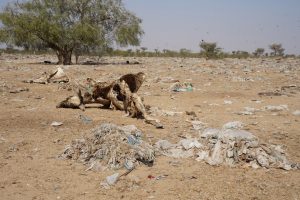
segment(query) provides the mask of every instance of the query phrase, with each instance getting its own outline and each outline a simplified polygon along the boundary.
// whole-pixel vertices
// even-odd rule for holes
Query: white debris
[[[264,167],[269,168],[269,162],[266,156],[259,154],[258,154],[256,159],[258,163],[261,167]]]
[[[197,153],[196,156],[197,156],[196,160],[199,161],[205,160],[209,157],[209,153],[206,151],[201,151]]]
[[[164,110],[160,108],[156,107],[150,107],[149,110],[146,111],[152,116],[174,116],[181,115],[184,113],[182,112],[174,111]]]
[[[276,112],[281,111],[288,110],[288,106],[286,105],[272,106],[274,105],[268,105],[264,107],[264,111],[265,110],[273,112]]]
[[[207,128],[199,135],[203,138],[217,138],[221,131],[220,129],[211,128]]]
[[[176,146],[176,145],[170,143],[169,141],[165,140],[159,140],[159,141],[155,143],[155,146],[159,149],[163,150],[167,150]]]
[[[243,115],[253,115],[254,113],[253,112],[245,111],[240,111],[242,112],[237,112],[234,114]]]
[[[94,169],[95,162],[103,168],[118,169],[125,167],[126,168],[134,168],[133,163],[138,164],[137,160],[144,164],[150,166],[153,164],[155,157],[155,152],[153,147],[147,142],[142,140],[142,132],[133,125],[127,126],[119,126],[112,124],[103,124],[91,130],[89,134],[85,138],[74,140],[71,144],[66,147],[64,151],[60,156],[61,158],[68,159],[72,159],[80,161]]]
[[[297,110],[292,113],[292,114],[296,116],[300,116],[300,110]]]
[[[178,158],[186,158],[193,157],[194,155],[194,151],[192,149],[186,150],[185,150],[181,148],[172,148],[174,149],[170,149],[165,153],[163,154],[169,157]]]
[[[188,150],[192,148],[200,148],[202,145],[195,139],[184,139],[180,141],[179,140],[179,144],[183,146],[185,150]]]
[[[244,110],[250,112],[254,112],[252,113],[259,111],[259,109],[257,109],[249,107],[244,107]]]
[[[195,139],[185,139],[181,140],[176,144],[172,144],[169,142],[165,140],[160,140],[157,142],[154,145],[160,153],[166,156],[176,158],[184,158],[193,157],[194,155],[194,149],[197,148],[197,149],[202,147],[202,144],[197,141],[197,139],[193,138]]]
[[[224,100],[224,104],[227,105],[231,105],[233,102],[229,100]]]
[[[251,141],[256,139],[256,137],[251,133],[247,131],[243,130],[234,130],[229,129],[222,131],[222,137],[230,140],[244,140]]]
[[[223,161],[222,150],[221,142],[219,139],[215,145],[214,144],[213,150],[211,156],[206,159],[206,162],[211,165],[218,165],[222,163]]]
[[[233,122],[229,122],[223,125],[223,129],[242,129],[244,125],[242,122],[238,121],[231,121]]]
[[[261,110],[249,107],[244,107],[244,111],[238,112],[235,114],[242,115],[253,115],[257,112]]]
[[[119,173],[116,173],[110,176],[107,176],[106,179],[106,183],[107,181],[108,185],[113,185],[117,182],[119,177]]]
[[[50,125],[55,127],[63,125],[63,123],[61,122],[54,121],[51,123],[52,124]]]
[[[191,121],[192,125],[195,131],[196,130],[203,130],[206,126],[206,124],[200,121]]]

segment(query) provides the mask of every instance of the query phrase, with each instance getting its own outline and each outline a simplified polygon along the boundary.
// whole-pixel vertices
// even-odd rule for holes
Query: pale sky
[[[143,28],[145,32],[141,45],[153,49],[171,49],[178,50],[181,48],[185,48],[200,52],[199,43],[202,39],[208,42],[216,42],[224,51],[243,50],[253,52],[256,48],[261,47],[268,51],[270,43],[281,43],[286,50],[285,53],[300,55],[300,0],[124,0],[125,6],[143,20]]]
[[[152,50],[156,48],[161,50],[164,49],[178,50],[181,48],[186,48],[196,52],[200,51],[199,43],[202,39],[208,42],[217,42],[218,46],[229,52],[236,50],[245,50],[252,53],[256,48],[261,47],[268,51],[268,46],[273,43],[281,43],[286,50],[285,53],[300,55],[300,0],[124,0],[125,7],[134,13],[143,20],[142,26],[145,33],[142,39],[141,46]],[[0,0],[0,6],[3,7],[10,0]]]

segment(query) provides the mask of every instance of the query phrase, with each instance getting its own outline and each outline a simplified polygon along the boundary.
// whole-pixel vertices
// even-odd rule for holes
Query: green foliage
[[[265,50],[263,49],[265,48],[257,48],[253,53],[254,56],[259,57],[263,56]]]
[[[272,50],[271,55],[274,56],[284,56],[284,50],[286,49],[282,48],[282,45],[280,44],[274,43],[272,44],[268,47]]]
[[[185,48],[181,48],[179,51],[180,57],[189,57],[190,53],[191,55],[191,50]]]
[[[70,64],[73,50],[93,50],[103,47],[110,47],[115,43],[121,46],[134,45],[138,45],[143,32],[140,26],[141,20],[133,14],[125,9],[121,0],[37,0],[29,0],[21,3],[17,2],[8,5],[0,15],[0,19],[4,26],[0,30],[0,38],[2,42],[14,44],[21,47],[34,46],[37,44],[42,44],[42,46],[48,47],[56,51],[59,58],[62,58],[64,64]]]
[[[242,59],[243,58],[247,58],[251,55],[246,51],[234,51],[231,57],[236,58]]]
[[[217,47],[217,43],[210,43],[202,41],[199,46],[202,50],[201,51],[201,55],[205,56],[207,59],[216,58],[217,58],[219,53],[221,52],[221,48],[219,48]]]

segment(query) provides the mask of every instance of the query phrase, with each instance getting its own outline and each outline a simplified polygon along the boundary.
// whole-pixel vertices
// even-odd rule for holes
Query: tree
[[[202,52],[207,59],[212,58],[216,58],[218,54],[221,50],[221,48],[218,48],[216,43],[209,43],[202,40],[202,41],[199,46],[200,46],[201,50],[202,48],[201,54]]]
[[[149,48],[146,47],[141,47],[142,52],[144,52]]]
[[[284,54],[284,50],[286,49],[282,48],[282,45],[280,44],[274,43],[270,45],[269,48],[274,52],[271,52],[271,55],[276,56],[283,56]]]
[[[191,50],[185,48],[181,48],[179,51],[180,56],[185,57],[186,57],[192,53]]]
[[[0,19],[3,25],[0,30],[13,38],[14,45],[23,46],[17,41],[23,41],[31,44],[35,42],[41,42],[56,52],[58,57],[59,63],[67,64],[71,64],[71,58],[72,54],[75,49],[83,49],[88,48],[94,49],[100,46],[110,46],[117,44],[123,47],[130,45],[139,45],[141,36],[143,35],[143,31],[140,26],[141,20],[133,14],[125,9],[121,0],[28,0],[21,3],[17,2],[7,5],[4,10],[0,14]]]
[[[257,48],[253,53],[254,56],[261,57],[264,53],[265,49],[264,51],[264,48]]]

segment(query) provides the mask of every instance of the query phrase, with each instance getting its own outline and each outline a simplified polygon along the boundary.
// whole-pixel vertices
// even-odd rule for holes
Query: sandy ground
[[[300,87],[300,59],[251,59],[243,60],[233,59],[217,60],[169,58],[102,58],[103,65],[75,65],[63,67],[72,80],[80,80],[89,77],[99,80],[108,80],[117,78],[126,73],[136,73],[141,71],[147,73],[147,80],[139,91],[140,95],[144,97],[146,104],[159,107],[167,111],[182,112],[173,116],[159,116],[166,129],[157,129],[141,120],[126,117],[123,112],[96,108],[90,108],[83,112],[78,109],[56,109],[55,105],[73,92],[60,88],[58,84],[49,84],[45,85],[24,83],[21,81],[33,78],[37,78],[45,71],[53,71],[57,65],[40,64],[45,60],[57,61],[55,57],[49,55],[39,56],[1,55],[0,60],[0,103],[1,107],[0,126],[0,200],[17,199],[119,199],[294,199],[300,199],[300,170],[287,171],[279,169],[232,168],[223,166],[213,167],[203,162],[198,162],[193,159],[175,159],[158,156],[153,167],[140,166],[126,177],[121,178],[113,188],[106,190],[99,185],[106,177],[114,173],[113,171],[96,172],[92,171],[84,171],[87,167],[76,161],[62,160],[56,158],[73,139],[81,138],[84,132],[104,122],[110,122],[119,125],[128,125],[133,124],[143,131],[145,139],[153,143],[160,139],[166,139],[175,143],[188,134],[194,136],[198,134],[188,121],[190,117],[184,111],[194,111],[200,120],[206,123],[210,127],[218,128],[227,122],[237,120],[247,124],[246,128],[264,142],[283,145],[290,160],[300,163],[300,122],[300,117],[292,114],[295,110],[300,110],[300,91],[294,87],[288,88],[282,96],[259,96],[258,92],[268,92],[278,90],[283,86],[295,85]],[[279,112],[262,111],[252,115],[237,115],[236,112],[243,111],[244,107],[262,108],[268,105],[284,105],[289,109]],[[195,89],[191,92],[170,92],[169,88],[173,83],[166,83],[170,78],[193,83]],[[90,124],[84,124],[79,118],[80,114],[90,117],[94,121]],[[126,60],[141,62],[137,65],[123,65],[117,64]],[[54,121],[64,122],[62,126],[53,128],[50,124]],[[13,94],[9,92],[24,87],[30,90]],[[164,175],[160,180],[148,179],[149,175],[156,177]],[[231,100],[232,104],[225,104],[224,102]],[[85,57],[83,61],[90,59]]]

